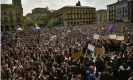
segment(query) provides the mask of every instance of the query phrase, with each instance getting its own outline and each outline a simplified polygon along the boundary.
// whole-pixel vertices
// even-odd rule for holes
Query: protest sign
[[[116,40],[124,40],[124,36],[118,36],[117,35]]]
[[[115,35],[109,35],[109,38],[112,39],[116,39],[117,36]]]
[[[74,60],[79,58],[83,56],[83,55],[82,51],[80,51],[75,53],[71,56]]]
[[[94,34],[93,39],[99,39],[100,36],[98,34]]]
[[[108,40],[109,38],[109,36],[107,35],[103,35],[105,36],[100,36],[99,39],[102,40]]]
[[[94,51],[95,54],[101,54],[105,53],[105,49],[103,48],[95,48]]]
[[[94,52],[95,46],[94,46],[90,44],[88,44],[88,49]]]

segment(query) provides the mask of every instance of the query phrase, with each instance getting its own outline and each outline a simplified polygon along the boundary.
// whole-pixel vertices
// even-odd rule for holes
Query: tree
[[[49,26],[58,25],[59,24],[59,20],[57,19],[51,19],[49,20],[47,25]]]
[[[126,23],[130,22],[127,17],[122,20]]]
[[[26,26],[29,26],[34,25],[34,21],[29,17],[27,17],[26,16],[25,21]]]

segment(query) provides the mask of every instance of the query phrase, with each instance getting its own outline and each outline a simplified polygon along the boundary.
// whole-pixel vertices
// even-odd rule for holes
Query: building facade
[[[97,23],[103,23],[107,22],[107,10],[98,10],[96,13],[97,19]]]
[[[94,7],[82,6],[67,6],[63,7],[60,9],[52,13],[52,18],[54,19],[58,19],[59,21],[59,25],[64,26],[69,26],[84,25],[91,24],[95,23],[96,19],[96,9]]]
[[[116,20],[121,20],[128,19],[128,5],[126,0],[120,0],[122,1],[118,1],[116,4]]]
[[[39,23],[43,22],[44,21],[46,16],[49,14],[50,14],[50,12],[48,8],[48,7],[44,8],[36,8],[32,10],[32,13],[28,13],[26,16],[26,17],[30,17],[34,22]]]
[[[121,22],[132,22],[133,24],[133,0],[119,0],[115,3],[110,5],[107,5],[107,11],[108,17],[108,21]]]
[[[115,20],[116,13],[115,4],[109,4],[111,5],[107,5],[107,18],[108,22],[114,22]]]
[[[133,23],[133,0],[129,0],[127,3],[128,5],[128,20]]]
[[[12,4],[1,4],[1,31],[7,31],[15,29],[17,29],[18,25],[23,27],[23,10],[21,2],[21,0],[12,0]]]

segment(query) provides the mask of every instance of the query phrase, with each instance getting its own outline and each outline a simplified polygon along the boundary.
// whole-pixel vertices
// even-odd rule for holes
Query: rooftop
[[[108,10],[106,9],[99,9],[101,10],[97,10],[97,12],[106,12]]]
[[[73,6],[67,5],[62,8],[94,8],[96,7],[84,6]]]
[[[3,8],[7,8],[10,7],[10,8],[15,6],[11,4],[1,4],[2,9]]]

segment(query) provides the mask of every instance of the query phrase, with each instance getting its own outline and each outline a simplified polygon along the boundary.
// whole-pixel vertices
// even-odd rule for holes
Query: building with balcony
[[[133,24],[133,0],[119,0],[115,3],[110,5],[107,5],[107,11],[108,21],[111,22],[132,22]]]
[[[114,22],[115,21],[116,13],[115,3],[113,4],[107,5],[107,18],[108,22]]]
[[[50,12],[48,8],[48,7],[44,8],[36,8],[32,10],[32,13],[28,13],[26,16],[26,17],[30,17],[34,22],[40,22],[44,20],[45,20],[45,16],[49,14],[50,14]]]
[[[70,26],[83,25],[92,24],[96,22],[96,9],[94,7],[84,6],[65,6],[52,13],[52,18],[57,20],[58,18],[59,24],[59,25],[64,26]]]
[[[7,31],[15,29],[17,29],[18,25],[21,26],[23,26],[23,10],[21,2],[21,0],[12,0],[12,3],[14,4],[1,4],[1,31]]]
[[[96,12],[97,23],[103,23],[107,22],[107,10],[106,9],[102,9],[97,11]]]

